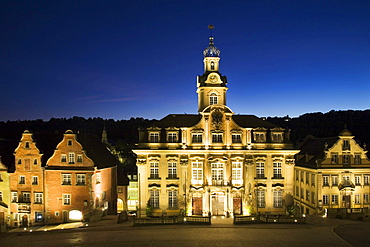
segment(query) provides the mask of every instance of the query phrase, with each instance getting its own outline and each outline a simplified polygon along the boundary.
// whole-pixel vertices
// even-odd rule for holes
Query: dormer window
[[[159,132],[150,132],[149,135],[149,142],[156,143],[160,142],[159,141]]]
[[[74,164],[75,162],[75,154],[73,153],[69,153],[69,164]]]
[[[61,157],[61,162],[66,162],[66,154],[62,154]]]
[[[72,146],[72,140],[68,140],[67,143],[68,146]]]
[[[26,142],[25,144],[25,148],[30,148],[29,142]]]
[[[210,96],[210,105],[214,105],[218,104],[218,97],[216,93],[212,93]]]
[[[331,160],[332,164],[338,164],[338,153],[332,153],[332,157]]]
[[[170,132],[168,133],[167,134],[167,142],[173,143],[178,141],[177,134],[176,132]]]
[[[241,134],[232,134],[232,143],[241,143]]]
[[[203,134],[201,133],[193,133],[192,136],[192,143],[202,143],[202,138]]]
[[[223,134],[221,133],[213,133],[212,136],[212,143],[223,143]]]
[[[282,143],[283,141],[283,137],[282,133],[272,133],[272,142],[277,143]]]
[[[343,150],[348,150],[350,147],[349,140],[343,140]]]
[[[255,133],[255,142],[260,143],[264,143],[266,139],[265,137],[265,133]]]

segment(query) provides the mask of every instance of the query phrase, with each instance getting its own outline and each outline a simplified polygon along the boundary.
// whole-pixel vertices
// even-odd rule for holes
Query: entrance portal
[[[225,212],[224,205],[225,196],[223,195],[212,195],[212,215],[216,215],[216,216],[220,215],[224,215]]]
[[[193,210],[192,214],[195,215],[202,215],[202,197],[193,197],[192,200],[192,206]]]

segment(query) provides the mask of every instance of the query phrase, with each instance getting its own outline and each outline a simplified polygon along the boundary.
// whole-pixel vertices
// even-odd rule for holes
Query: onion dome
[[[215,47],[213,42],[214,38],[212,36],[209,38],[210,42],[209,45],[203,52],[204,57],[219,57],[220,53],[220,50],[216,47]]]

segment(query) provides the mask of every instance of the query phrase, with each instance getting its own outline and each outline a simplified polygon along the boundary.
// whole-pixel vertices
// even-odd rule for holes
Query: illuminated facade
[[[11,197],[10,210],[12,214],[11,219],[11,226],[15,227],[19,226],[24,227],[28,227],[30,224],[35,225],[44,223],[44,210],[45,204],[44,195],[44,176],[41,159],[42,155],[35,142],[31,133],[26,130],[23,134],[18,146],[14,151],[15,161],[15,169],[14,173],[10,173],[10,189]]]
[[[0,232],[6,231],[8,226],[10,225],[10,180],[7,167],[3,164],[0,156]]]
[[[212,36],[209,45],[204,51],[204,74],[197,77],[198,114],[172,114],[163,118],[154,126],[140,131],[138,148],[134,151],[137,155],[138,178],[139,184],[139,216],[152,215],[176,215],[182,213],[189,215],[220,215],[260,213],[285,213],[284,199],[289,196],[293,198],[294,169],[295,161],[294,156],[299,151],[293,149],[289,139],[289,131],[252,115],[237,115],[226,105],[227,93],[227,78],[219,72],[220,52],[214,45]]]
[[[112,214],[116,213],[117,209],[117,166],[118,162],[98,139],[88,135],[77,135],[68,129],[64,135],[63,139],[57,146],[53,154],[48,160],[45,167],[45,190],[47,191],[46,206],[46,223],[50,224],[80,220],[87,220],[91,218],[97,210],[100,212],[106,212]]]
[[[366,155],[367,151],[358,144],[349,130],[345,130],[340,133],[338,137],[326,138],[307,138],[300,148],[300,152],[297,156],[297,162],[295,172],[295,203],[300,208],[302,213],[310,214],[319,213],[324,213],[326,209],[337,209],[341,208],[348,209],[360,209],[369,207],[370,181],[370,162]]]

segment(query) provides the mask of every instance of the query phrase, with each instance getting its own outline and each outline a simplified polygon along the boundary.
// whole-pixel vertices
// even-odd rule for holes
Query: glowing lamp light
[[[296,219],[293,221],[297,223],[297,220]]]
[[[82,212],[77,210],[73,210],[69,212],[69,219],[71,220],[75,220],[77,221],[82,220]]]

